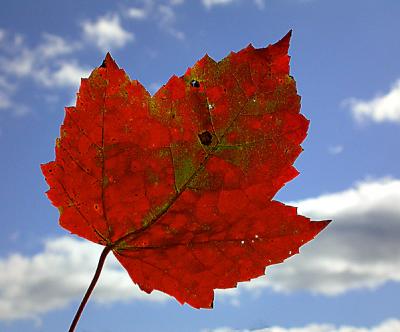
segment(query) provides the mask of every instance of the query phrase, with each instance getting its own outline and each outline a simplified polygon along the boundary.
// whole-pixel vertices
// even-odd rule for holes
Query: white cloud
[[[64,237],[46,241],[44,251],[30,257],[14,254],[6,258],[0,259],[0,311],[0,320],[31,319],[38,319],[39,315],[49,311],[64,307],[73,301],[80,300],[87,288],[94,273],[101,250],[101,247],[88,241],[83,241]],[[127,273],[120,266],[114,257],[110,253],[97,286],[93,294],[93,300],[99,303],[109,303],[116,300],[123,301],[135,300],[166,301],[168,297],[158,292],[154,292],[149,295],[139,290],[137,286],[133,284]]]
[[[5,77],[0,75],[0,91],[9,92],[14,92],[15,90],[15,85],[11,84]]]
[[[81,67],[74,61],[72,62],[62,62],[58,64],[56,69],[50,70],[46,68],[40,71],[35,74],[35,78],[39,81],[44,85],[48,87],[78,87],[80,83],[81,78],[90,76],[90,70]]]
[[[174,27],[176,19],[176,16],[174,11],[171,6],[163,5],[159,5],[158,8],[159,23],[160,27],[176,38],[180,40],[184,40],[185,36],[183,32],[178,30]]]
[[[81,47],[80,43],[76,42],[68,42],[63,38],[59,36],[47,33],[46,32],[43,36],[44,41],[38,46],[37,52],[43,57],[47,59],[56,57],[62,55],[69,54]]]
[[[11,110],[14,116],[22,116],[28,113],[29,109],[23,105],[19,103],[12,101],[16,91],[16,85],[10,82],[5,77],[0,75],[0,111],[5,110]]]
[[[53,74],[53,71],[57,71],[61,68],[66,66],[62,64],[66,61],[65,60],[60,65],[59,61],[60,57],[71,53],[81,47],[80,42],[69,42],[59,36],[45,33],[42,38],[42,41],[35,47],[26,44],[22,36],[16,35],[14,39],[6,44],[9,55],[0,56],[0,72],[4,72],[4,75],[15,76],[18,78],[29,77],[36,79],[40,84],[45,82],[40,76],[43,71]]]
[[[265,1],[263,0],[254,0],[254,2],[259,9],[264,9],[265,7]]]
[[[34,66],[36,57],[33,51],[26,48],[22,48],[18,54],[13,56],[7,57],[0,57],[0,68],[4,73],[14,75],[18,77],[22,77],[25,76],[30,75],[33,71]]]
[[[202,0],[202,4],[208,9],[209,9],[216,6],[223,6],[228,5],[239,2],[239,0]],[[264,9],[265,7],[265,1],[263,0],[254,0],[253,3],[260,9]],[[244,1],[242,2],[248,4],[248,1]]]
[[[58,70],[53,73],[53,80],[55,85],[62,86],[78,86],[82,77],[87,77],[90,75],[90,71],[81,67],[75,62],[68,63],[66,62],[62,62]]]
[[[161,4],[157,3],[152,0],[146,0],[143,7],[141,8],[134,7],[129,9],[128,10],[125,15],[133,19],[149,19],[155,22],[162,31],[167,33],[180,40],[185,40],[185,34],[181,31],[176,28],[176,21],[177,19],[174,7],[179,6],[185,2],[181,0],[172,0],[167,3]]]
[[[259,292],[263,287],[269,287],[279,292],[289,292],[299,290],[306,290],[316,293],[328,295],[337,295],[352,289],[377,287],[389,281],[400,282],[400,245],[398,238],[400,231],[400,180],[388,178],[361,182],[353,188],[336,193],[323,195],[290,204],[299,207],[300,213],[319,219],[333,218],[333,221],[325,231],[301,250],[301,254],[292,257],[283,264],[272,266],[267,269],[267,277],[262,277],[247,283],[241,283],[239,289],[219,290],[216,297],[223,300],[236,299],[241,291]],[[94,271],[100,252],[100,247],[89,242],[66,238],[48,240],[43,251],[31,257],[15,254],[5,258],[0,258],[0,271],[4,271],[0,276],[0,319],[7,320],[22,318],[32,318],[50,310],[63,307],[72,301],[80,298],[88,285]],[[169,298],[156,292],[149,295],[142,292],[132,283],[128,275],[110,254],[94,295],[94,300],[98,302],[138,299],[162,301]]]
[[[344,191],[295,202],[288,203],[299,208],[300,213],[317,219],[330,219],[334,221],[316,239],[302,248],[300,255],[293,256],[282,265],[278,264],[267,269],[267,276],[252,281],[241,285],[244,289],[256,291],[263,287],[268,287],[280,292],[289,292],[297,290],[308,290],[314,293],[329,295],[337,295],[353,289],[364,288],[375,288],[389,281],[400,282],[400,244],[398,237],[400,230],[400,180],[387,178],[378,180],[369,180],[361,182],[354,187]]]
[[[134,36],[133,33],[127,31],[121,26],[120,17],[116,14],[110,14],[98,18],[96,21],[84,21],[82,25],[84,36],[88,41],[95,44],[101,50],[105,52],[115,48],[120,48],[124,46],[129,42],[134,40]]]
[[[68,62],[64,60],[60,62],[49,62],[49,63],[39,60],[39,56],[32,52],[22,54],[19,58],[12,59],[6,62],[4,71],[9,74],[13,74],[19,77],[29,77],[48,88],[61,87],[78,87],[81,78],[89,76],[90,72],[89,70],[81,66],[75,61]]]
[[[178,5],[182,5],[185,1],[186,0],[171,0],[169,1],[170,5],[174,6]]]
[[[287,328],[275,326],[261,329],[251,330],[247,329],[243,330],[239,330],[226,327],[214,329],[206,329],[201,332],[395,332],[400,331],[400,320],[396,319],[390,319],[385,321],[378,325],[369,328],[367,327],[362,327],[350,326],[346,325],[338,327],[330,324],[312,324],[302,327]]]
[[[145,9],[141,8],[137,8],[133,7],[128,9],[126,15],[131,18],[140,20],[143,19],[147,18],[148,13],[147,12]]]
[[[202,0],[203,5],[208,8],[210,8],[217,5],[225,5],[229,4],[233,2],[235,2],[235,0]]]
[[[0,90],[0,110],[2,109],[6,109],[11,107],[12,103],[10,98],[7,94]]]
[[[375,122],[400,122],[400,80],[398,80],[386,94],[379,95],[369,100],[363,100],[354,98],[346,99],[343,104],[349,106],[355,119],[360,122],[367,120],[371,120]]]
[[[70,42],[59,36],[47,33],[43,33],[42,39],[38,45],[33,47],[26,43],[23,36],[16,34],[9,40],[5,40],[5,44],[3,47],[4,53],[8,53],[8,57],[6,54],[0,57],[0,71],[21,77],[29,75],[39,66],[43,66],[47,62],[64,55],[69,54],[82,47],[79,42]]]
[[[343,152],[344,148],[342,145],[333,145],[335,146],[331,146],[328,148],[328,152],[333,155],[335,155],[339,154]]]
[[[6,32],[5,34],[5,30],[1,29],[0,30],[0,42],[2,42],[4,40],[5,36]]]
[[[13,115],[18,117],[21,116],[25,115],[29,113],[29,109],[24,105],[14,102],[10,94],[5,91],[0,91],[0,111],[5,110],[11,110]]]
[[[6,32],[4,39],[0,46],[2,53],[0,56],[0,86],[2,91],[0,93],[0,109],[9,110],[15,115],[23,115],[29,112],[28,107],[19,103],[14,99],[19,85],[24,79],[32,80],[33,82],[48,88],[61,87],[78,87],[81,77],[88,76],[89,72],[87,69],[78,64],[76,60],[70,58],[71,54],[75,51],[79,50],[82,46],[81,41],[72,42],[53,34],[44,33],[41,40],[38,44],[33,46],[28,44],[22,35],[17,34],[13,35]]]

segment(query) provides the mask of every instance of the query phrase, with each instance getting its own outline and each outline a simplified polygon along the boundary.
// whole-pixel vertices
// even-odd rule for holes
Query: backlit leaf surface
[[[294,80],[289,74],[289,33],[280,42],[257,50],[251,45],[237,53],[232,53],[218,63],[206,55],[181,77],[174,76],[152,97],[136,79],[132,81],[108,54],[101,66],[93,71],[89,78],[82,80],[75,107],[68,107],[55,148],[56,160],[41,166],[50,188],[47,195],[59,210],[61,226],[73,233],[97,243],[111,247],[115,256],[142,290],[150,292],[156,289],[172,295],[180,302],[199,308],[212,308],[214,289],[235,287],[238,281],[246,281],[264,274],[266,266],[278,263],[298,252],[300,246],[312,239],[327,225],[328,221],[316,222],[297,214],[296,208],[272,200],[278,190],[298,173],[292,165],[302,150],[300,144],[306,136],[308,121],[299,113],[300,101]]]

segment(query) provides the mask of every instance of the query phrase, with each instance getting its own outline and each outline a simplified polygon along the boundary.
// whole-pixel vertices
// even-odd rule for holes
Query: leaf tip
[[[320,232],[326,228],[332,221],[333,220],[322,220],[320,221],[311,221],[314,225],[318,227],[318,232]]]
[[[112,57],[110,53],[108,51],[102,63],[99,67],[100,68],[118,68],[118,67],[115,61]]]
[[[325,224],[325,227],[329,225],[332,221],[333,220],[323,220],[325,221],[321,221]]]
[[[42,171],[43,173],[46,168],[47,163],[41,163],[40,166],[41,171]]]
[[[215,61],[212,57],[211,58],[207,52],[199,62],[200,64],[200,62],[205,63],[210,62],[215,63]]]
[[[249,43],[246,48],[246,49],[250,50],[254,50],[255,49],[252,43]]]
[[[277,45],[279,45],[287,51],[289,48],[291,38],[293,30],[291,28],[287,33],[282,39],[277,42]]]
[[[50,161],[50,162],[43,164],[40,165],[40,166],[42,173],[45,177],[46,178],[54,174],[55,163],[54,161]]]
[[[290,41],[291,37],[292,37],[293,29],[290,29],[282,39],[282,40],[286,40]]]

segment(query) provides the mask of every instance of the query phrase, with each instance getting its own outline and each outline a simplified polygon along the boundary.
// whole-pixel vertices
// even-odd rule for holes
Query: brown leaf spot
[[[196,80],[192,80],[190,83],[192,87],[199,88],[200,87],[200,83]]]
[[[201,143],[204,145],[209,146],[212,142],[212,135],[209,131],[205,131],[199,134],[198,135],[199,138]]]

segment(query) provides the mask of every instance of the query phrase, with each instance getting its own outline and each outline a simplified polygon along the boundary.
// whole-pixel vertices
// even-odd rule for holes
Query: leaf
[[[48,197],[59,210],[61,226],[75,234],[110,248],[136,284],[149,293],[156,289],[172,295],[180,302],[199,308],[208,308],[213,306],[214,289],[235,287],[238,281],[246,281],[264,274],[266,266],[278,263],[299,252],[299,247],[314,238],[329,222],[315,222],[297,214],[296,209],[273,200],[278,190],[298,173],[292,165],[302,150],[300,144],[306,136],[308,121],[299,113],[300,101],[294,80],[289,74],[289,58],[287,54],[290,37],[290,32],[282,40],[265,48],[255,49],[252,45],[217,62],[206,55],[181,77],[174,76],[152,97],[137,80],[131,81],[108,54],[100,67],[94,70],[88,79],[82,79],[76,106],[67,108],[55,150],[56,160],[41,166],[49,187]]]

